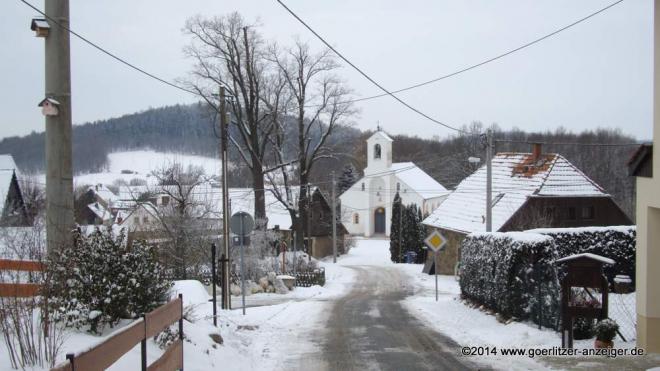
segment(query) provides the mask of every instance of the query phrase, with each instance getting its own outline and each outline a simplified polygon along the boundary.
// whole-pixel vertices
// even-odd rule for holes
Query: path
[[[298,359],[299,364],[289,366],[302,369],[359,370],[456,370],[476,369],[476,366],[459,357],[459,346],[450,339],[432,330],[413,317],[402,307],[401,301],[413,290],[407,286],[405,277],[396,267],[357,265],[348,267],[355,270],[357,274],[353,290],[333,303],[325,329],[318,336],[323,339],[318,346],[320,354],[307,354]]]

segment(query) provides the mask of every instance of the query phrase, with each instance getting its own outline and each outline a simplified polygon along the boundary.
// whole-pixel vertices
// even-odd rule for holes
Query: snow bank
[[[178,294],[183,294],[183,298],[184,306],[195,305],[208,302],[211,298],[203,284],[196,280],[182,280],[178,281],[174,281],[174,284],[170,292],[170,298],[174,298],[178,296]]]

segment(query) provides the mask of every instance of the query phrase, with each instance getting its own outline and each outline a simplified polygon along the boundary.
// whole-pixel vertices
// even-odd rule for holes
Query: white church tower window
[[[375,144],[374,149],[374,159],[380,159],[381,157],[381,148],[380,144]]]

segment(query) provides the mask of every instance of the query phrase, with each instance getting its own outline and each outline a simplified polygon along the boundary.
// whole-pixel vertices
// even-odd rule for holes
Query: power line
[[[585,21],[607,10],[624,1],[625,0],[619,0],[613,3],[571,23],[554,31],[520,46],[493,57],[480,62],[460,69],[442,76],[393,91],[389,94],[380,94],[362,98],[359,98],[347,101],[344,103],[352,103],[379,98],[389,95],[407,91],[447,79],[490,63],[527,48],[556,35]]]
[[[407,103],[382,86],[349,60],[342,54],[333,47],[321,36],[289,8],[280,0],[276,0],[281,6],[311,32],[322,42],[339,57],[373,84],[384,92],[385,94],[390,96],[409,109],[432,122],[460,133],[471,134],[455,127],[451,126],[433,118]]]
[[[39,9],[25,0],[18,0],[43,16],[47,19],[71,34],[77,37],[84,42],[121,63],[149,77],[172,87],[194,95],[198,95],[196,92],[170,82],[151,73],[133,64],[110,52],[64,25],[57,20],[49,16]]]
[[[640,143],[636,142],[630,143],[590,143],[568,142],[546,142],[530,140],[512,140],[502,139],[500,140],[494,140],[495,142],[502,143],[512,143],[531,144],[554,145],[582,146],[605,147],[616,147],[635,146],[639,146],[647,143]]]

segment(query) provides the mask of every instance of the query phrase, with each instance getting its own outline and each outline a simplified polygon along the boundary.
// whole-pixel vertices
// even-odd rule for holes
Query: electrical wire
[[[460,69],[442,76],[406,87],[397,90],[391,91],[392,95],[414,89],[450,78],[477,68],[527,48],[556,35],[585,21],[607,10],[624,1],[625,0],[619,0],[613,3],[571,23],[554,31],[515,48],[480,62]],[[389,95],[390,94],[379,94],[372,96],[345,101],[348,103],[352,103],[379,98]]]
[[[149,77],[169,86],[194,95],[199,95],[192,90],[186,88],[172,83],[149,72],[131,63],[112,53],[81,35],[74,31],[57,20],[49,16],[44,12],[25,0],[18,0],[43,16],[51,22],[75,36],[84,42],[105,54],[119,62]]]
[[[364,77],[377,87],[382,90],[385,94],[390,96],[410,110],[432,122],[460,133],[469,134],[473,134],[455,127],[444,123],[424,113],[423,112],[407,103],[395,95],[372,78],[361,69],[354,64],[341,53],[331,45],[319,34],[295,13],[280,0],[276,0],[281,6],[304,26],[340,58]]]
[[[568,142],[545,142],[530,140],[515,140],[499,139],[501,140],[494,139],[494,142],[499,143],[512,143],[531,144],[554,145],[582,146],[605,147],[617,147],[634,146],[638,146],[643,145],[648,143],[639,142],[625,143],[590,143]]]

